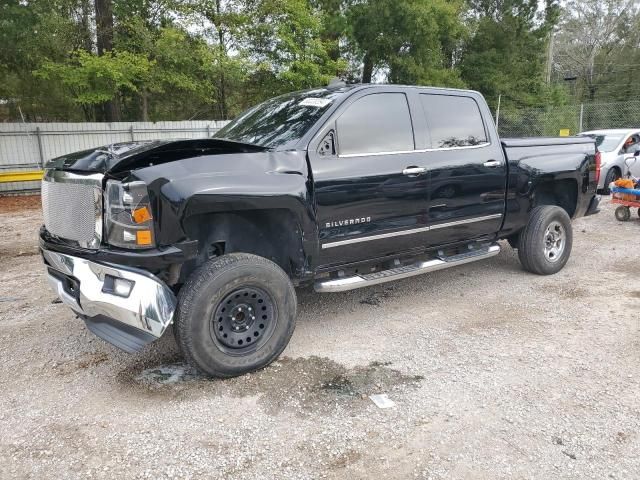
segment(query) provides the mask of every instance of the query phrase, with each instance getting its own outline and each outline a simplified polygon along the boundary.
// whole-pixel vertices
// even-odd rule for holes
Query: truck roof
[[[293,94],[298,94],[302,95],[307,94],[311,96],[332,93],[347,93],[355,90],[372,89],[396,88],[405,89],[423,89],[436,90],[446,92],[455,92],[480,94],[477,91],[468,89],[449,88],[424,85],[385,84],[365,83],[351,84],[337,83],[325,87],[321,87],[295,92],[290,92]]]

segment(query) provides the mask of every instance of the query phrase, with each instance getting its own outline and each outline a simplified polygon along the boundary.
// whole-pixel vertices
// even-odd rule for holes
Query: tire
[[[616,208],[616,209],[614,213],[617,220],[623,222],[629,221],[631,217],[631,213],[630,208],[626,206],[621,205]],[[639,209],[639,213],[640,215],[640,211]]]
[[[638,217],[640,217],[640,209],[639,207],[637,211]]]
[[[571,221],[565,210],[557,206],[538,206],[532,210],[527,224],[520,234],[518,249],[519,259],[524,269],[530,272],[541,275],[549,275],[557,273],[564,267],[568,260],[571,252],[573,235]]]
[[[264,367],[276,359],[287,345],[295,328],[297,304],[295,291],[289,277],[278,265],[262,257],[241,253],[233,253],[212,259],[192,274],[180,291],[176,316],[175,332],[176,340],[187,362],[206,374],[214,377],[227,378],[241,375]]]
[[[520,235],[519,234],[515,234],[508,237],[507,236],[507,240],[512,249],[513,249],[517,250],[518,248]]]
[[[616,167],[613,167],[608,170],[604,183],[602,191],[603,194],[608,195],[611,193],[609,187],[610,184],[621,177],[620,173]]]

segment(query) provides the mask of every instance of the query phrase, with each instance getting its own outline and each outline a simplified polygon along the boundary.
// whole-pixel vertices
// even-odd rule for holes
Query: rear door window
[[[378,93],[361,97],[352,103],[337,120],[338,150],[340,155],[369,154],[384,153],[402,151],[410,151],[414,149],[414,139],[411,119],[406,95],[402,93]]]
[[[487,143],[487,137],[483,120],[478,106],[474,99],[470,97],[432,94],[420,94],[421,103],[427,119],[432,148],[445,148],[475,146]]]

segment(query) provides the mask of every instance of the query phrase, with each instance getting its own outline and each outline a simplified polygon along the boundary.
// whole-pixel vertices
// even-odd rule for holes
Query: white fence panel
[[[177,122],[128,122],[106,123],[8,123],[0,124],[0,172],[30,170],[39,169],[50,159],[73,152],[115,143],[144,140],[192,138],[207,138],[225,125],[229,121],[181,121]],[[0,183],[0,193],[39,189],[39,182],[11,182],[9,183]]]

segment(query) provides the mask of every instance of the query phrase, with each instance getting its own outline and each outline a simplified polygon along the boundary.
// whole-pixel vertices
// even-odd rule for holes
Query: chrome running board
[[[500,253],[500,246],[496,243],[476,249],[471,249],[467,252],[452,256],[441,256],[435,259],[424,261],[419,261],[415,263],[377,272],[325,280],[315,281],[314,290],[321,293],[338,292],[345,291],[393,281],[468,263],[492,257]]]

